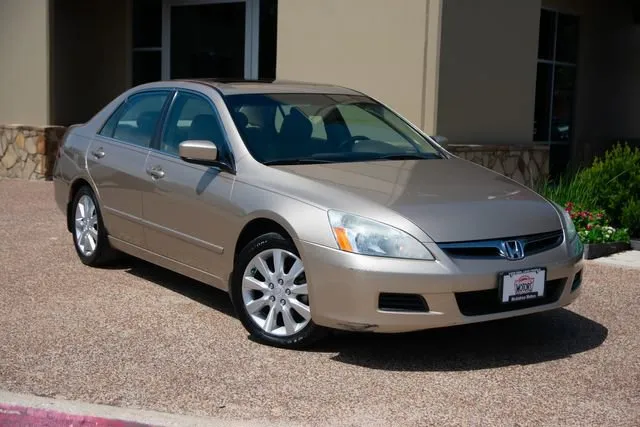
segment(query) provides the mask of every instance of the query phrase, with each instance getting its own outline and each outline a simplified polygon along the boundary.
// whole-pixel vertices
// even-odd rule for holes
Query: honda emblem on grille
[[[504,257],[510,260],[519,260],[525,258],[523,245],[521,241],[517,240],[510,240],[502,242],[502,253]]]

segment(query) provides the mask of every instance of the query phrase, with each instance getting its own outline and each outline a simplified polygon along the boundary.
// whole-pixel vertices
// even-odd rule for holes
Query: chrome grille
[[[445,243],[437,244],[441,249],[450,256],[454,258],[491,259],[508,258],[505,248],[505,242],[513,241],[517,241],[521,242],[524,252],[524,257],[549,250],[560,245],[563,240],[563,230],[553,231],[553,232],[531,235],[489,240]]]

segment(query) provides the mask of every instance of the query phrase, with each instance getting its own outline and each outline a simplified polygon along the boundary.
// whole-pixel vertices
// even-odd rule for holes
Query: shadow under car
[[[596,348],[606,340],[609,331],[605,326],[565,308],[518,317],[487,322],[399,334],[382,334],[336,331],[324,340],[304,351],[338,353],[330,357],[333,361],[375,369],[394,371],[461,371],[487,369],[516,365],[526,365],[561,359]],[[138,259],[128,259],[114,266],[136,276],[152,282],[230,316],[235,317],[234,309],[227,293],[197,281]]]

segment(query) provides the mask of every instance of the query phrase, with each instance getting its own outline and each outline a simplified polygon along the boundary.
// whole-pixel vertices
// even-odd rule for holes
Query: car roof
[[[298,81],[267,79],[248,80],[230,79],[217,79],[202,78],[198,79],[183,79],[171,80],[174,82],[185,82],[202,84],[216,89],[224,95],[245,94],[280,93],[312,93],[331,94],[362,95],[362,93],[352,89],[330,84],[314,83]]]

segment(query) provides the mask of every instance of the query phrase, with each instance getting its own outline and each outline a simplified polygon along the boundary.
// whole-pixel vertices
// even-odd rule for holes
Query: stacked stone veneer
[[[42,127],[15,125],[0,125],[0,177],[17,178],[32,180],[43,180],[51,178],[57,150],[66,128],[57,126],[50,126]]]
[[[549,147],[544,145],[450,145],[446,148],[456,156],[476,163],[500,173],[530,187],[534,187],[542,181],[546,180],[549,174]]]
[[[35,180],[50,179],[53,169],[56,153],[66,128],[58,126],[39,127],[14,125],[0,125],[0,177],[18,178]],[[528,186],[533,187],[548,177],[549,169],[549,147],[542,145],[476,145],[450,144],[447,149],[455,155],[498,172]]]

